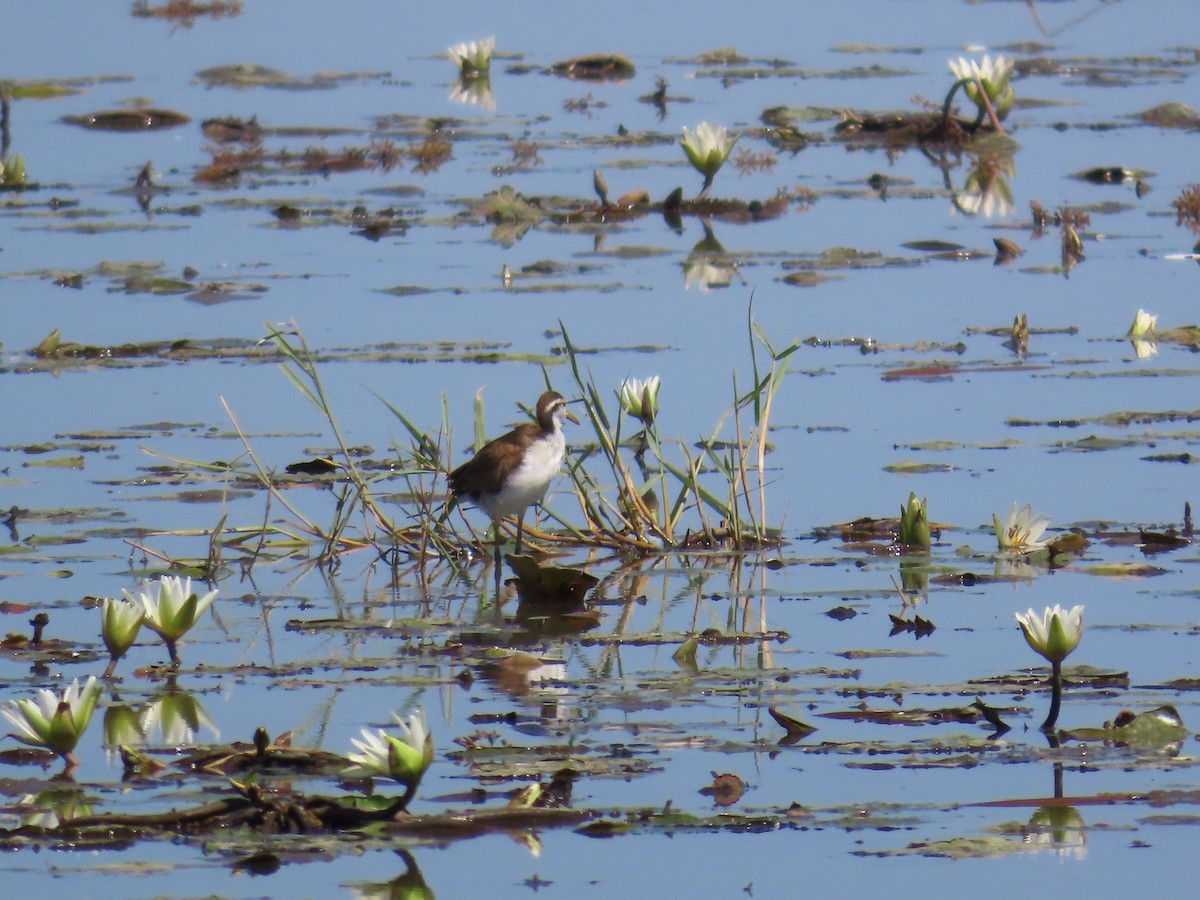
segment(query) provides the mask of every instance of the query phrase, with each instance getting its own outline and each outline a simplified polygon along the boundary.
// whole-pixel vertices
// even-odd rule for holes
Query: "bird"
[[[567,408],[565,399],[558,392],[548,391],[541,395],[536,404],[535,423],[525,423],[486,444],[470,459],[448,474],[448,484],[455,500],[468,499],[484,510],[492,520],[496,539],[495,560],[498,571],[500,564],[500,520],[509,516],[517,517],[516,553],[520,554],[524,514],[529,506],[542,500],[550,483],[559,472],[565,455],[566,443],[562,427],[565,419],[578,424],[578,420]]]

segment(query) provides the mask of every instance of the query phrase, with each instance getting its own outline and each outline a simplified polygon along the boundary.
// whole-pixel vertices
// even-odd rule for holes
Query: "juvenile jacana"
[[[516,552],[520,554],[524,514],[529,506],[542,500],[550,483],[561,469],[566,445],[562,427],[564,419],[579,423],[567,408],[565,399],[555,391],[546,391],[536,404],[536,423],[525,423],[484,445],[472,458],[449,474],[448,481],[451,492],[458,499],[467,498],[484,510],[492,520],[496,538],[495,559],[498,570],[500,563],[500,520],[509,516],[517,517]]]

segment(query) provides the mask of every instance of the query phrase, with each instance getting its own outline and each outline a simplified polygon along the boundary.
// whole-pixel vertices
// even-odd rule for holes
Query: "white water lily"
[[[1011,109],[1015,96],[1009,82],[1013,71],[1013,63],[1002,56],[997,56],[994,61],[989,55],[985,55],[981,61],[971,60],[961,57],[957,60],[948,60],[949,67],[958,82],[969,78],[964,88],[968,98],[982,110],[984,105],[975,82],[981,82],[999,120],[1003,120]]]
[[[620,404],[625,412],[647,424],[653,422],[658,413],[658,395],[660,384],[660,376],[652,376],[644,380],[634,378],[626,379],[622,382],[618,395]]]
[[[423,710],[419,710],[406,721],[392,713],[392,717],[403,733],[399,739],[381,730],[361,729],[362,740],[352,738],[351,743],[361,752],[347,756],[354,765],[343,773],[350,777],[389,776],[413,791],[434,759],[434,747],[431,735],[427,728]]]
[[[488,71],[495,46],[495,36],[490,36],[482,40],[457,44],[448,48],[448,57],[457,64],[463,77],[470,77]]]
[[[38,692],[37,700],[21,699],[8,702],[1,708],[0,712],[18,731],[10,735],[17,740],[28,745],[46,748],[63,757],[70,766],[76,764],[72,752],[89,723],[100,692],[95,676],[90,676],[82,688],[76,678],[61,696],[46,688]]]
[[[102,636],[104,643],[110,654],[110,664],[105,676],[111,675],[116,663],[129,649],[136,639],[145,618],[145,610],[143,606],[129,599],[104,598],[101,604]]]
[[[715,176],[727,159],[737,139],[729,136],[728,129],[723,126],[715,126],[703,121],[693,132],[684,126],[681,145],[689,161],[705,178],[702,195],[709,189]]]
[[[1005,551],[1028,552],[1043,547],[1047,542],[1040,538],[1052,519],[1048,514],[1033,514],[1030,503],[1018,509],[1016,501],[1014,501],[1011,509],[1003,524],[997,514],[993,514],[994,529],[1000,549]]]
[[[162,638],[167,645],[173,663],[178,663],[175,643],[193,627],[211,605],[219,592],[214,588],[202,597],[192,590],[192,579],[165,575],[152,585],[150,591],[141,593],[139,598],[134,598],[128,591],[124,591],[127,598],[132,601],[139,599],[145,610],[144,624]]]
[[[1156,329],[1157,319],[1157,315],[1149,313],[1139,307],[1132,325],[1127,333],[1127,336],[1138,337],[1152,334]]]
[[[1051,663],[1061,663],[1080,643],[1084,626],[1083,619],[1084,605],[1077,605],[1067,611],[1057,604],[1053,607],[1047,607],[1041,617],[1031,608],[1024,614],[1018,613],[1014,614],[1027,642],[1032,649]]]

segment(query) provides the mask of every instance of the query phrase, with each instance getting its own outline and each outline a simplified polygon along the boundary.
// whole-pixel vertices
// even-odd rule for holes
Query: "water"
[[[38,363],[28,351],[54,329],[81,343],[263,338],[266,323],[298,322],[312,347],[333,355],[320,372],[346,439],[381,460],[409,439],[372,390],[434,432],[446,399],[459,460],[471,433],[472,395],[484,387],[489,435],[501,432],[542,389],[541,357],[560,391],[572,382],[552,352],[565,325],[597,385],[658,373],[664,378],[659,433],[691,442],[706,435],[751,374],[746,309],[773,342],[870,338],[880,347],[801,346],[774,406],[768,520],[784,524],[783,568],[675,555],[628,566],[576,554],[604,581],[594,594],[601,625],[578,638],[496,639],[488,569],[389,572],[369,550],[348,554],[334,573],[298,561],[227,570],[214,616],[185,640],[174,689],[153,666],[166,655],[144,632],[80,746],[76,780],[97,812],[156,812],[225,795],[222,777],[122,783],[120,761],[103,750],[102,713],[126,703],[139,713],[184,690],[208,716],[190,741],[206,745],[293,730],[296,745],[345,754],[361,727],[386,725],[388,710],[425,706],[439,751],[412,810],[425,815],[465,806],[455,795],[482,785],[493,807],[532,777],[491,779],[454,741],[489,729],[541,773],[539,746],[572,744],[576,806],[601,812],[671,809],[708,818],[718,811],[699,791],[717,771],[738,773],[749,789],[728,811],[770,820],[770,834],[706,833],[649,824],[607,841],[543,828],[538,855],[502,834],[412,849],[429,889],[449,897],[480,887],[514,897],[542,879],[600,896],[642,892],[667,861],[674,892],[728,897],[752,882],[755,897],[858,883],[977,885],[992,863],[860,856],[1027,823],[1036,806],[1002,809],[961,804],[1052,796],[1052,762],[1065,757],[1067,796],[1194,790],[1190,739],[1173,758],[1096,745],[1051,754],[1037,731],[1047,695],[981,683],[1037,664],[1013,624],[1013,611],[1086,602],[1088,633],[1070,662],[1129,673],[1130,688],[1070,688],[1060,725],[1075,729],[1172,702],[1192,725],[1197,705],[1168,681],[1195,677],[1192,548],[1151,557],[1164,575],[1119,579],[1090,573],[1094,565],[1143,561],[1134,544],[1096,539],[1066,568],[967,587],[934,581],[917,612],[938,626],[928,638],[889,637],[897,559],[817,538],[815,529],[867,515],[890,516],[913,489],[945,528],[932,559],[945,571],[993,574],[991,517],[1016,499],[1090,533],[1176,526],[1191,495],[1191,466],[1142,460],[1151,453],[1189,453],[1197,434],[1185,418],[1134,426],[1014,427],[1008,420],[1085,419],[1125,410],[1189,410],[1196,369],[1188,348],[1159,342],[1156,357],[1139,360],[1123,336],[1139,306],[1158,314],[1161,329],[1193,323],[1194,262],[1167,259],[1195,243],[1170,206],[1193,176],[1190,132],[1137,125],[1135,113],[1194,94],[1196,64],[1170,3],[1038,3],[1044,34],[1025,4],[868,1],[851,4],[760,4],[747,16],[716,4],[619,4],[558,35],[559,6],[526,3],[499,16],[482,4],[418,10],[365,2],[348,10],[257,1],[234,17],[174,26],[98,5],[24,4],[3,30],[4,79],[97,78],[79,96],[13,103],[12,142],[40,190],[0,195],[2,506],[26,509],[0,561],[6,632],[25,632],[33,611],[48,610],[66,656],[0,653],[0,692],[6,700],[103,669],[95,613],[79,601],[134,588],[143,546],[172,558],[204,558],[208,529],[295,518],[225,474],[168,477],[153,469],[174,459],[239,461],[244,451],[220,402],[224,398],[268,469],[327,452],[334,442],[323,422],[271,363],[167,359],[156,365]],[[711,120],[744,132],[738,149],[765,152],[760,116],[775,105],[885,111],[943,99],[947,57],[1036,40],[1047,58],[1101,62],[1101,78],[1076,71],[1020,78],[1011,120],[1013,209],[991,220],[957,213],[942,172],[918,151],[846,150],[827,119],[801,125],[811,145],[750,176],[722,169],[713,196],[754,200],[810,188],[817,200],[767,222],[710,224],[736,271],[727,289],[689,287],[685,265],[706,231],[694,216],[676,233],[657,214],[603,227],[542,224],[506,243],[469,208],[505,183],[525,195],[592,202],[591,172],[602,169],[613,193],[700,190],[676,143],[680,128]],[[207,889],[240,895],[327,893],[397,878],[406,863],[378,845],[227,885],[225,867],[246,850],[195,841],[80,853],[6,854],[9,883],[39,887],[50,873],[98,895],[178,894],[180,874],[198,872]],[[1102,889],[1135,859],[1171,876],[1189,830],[1155,827],[1147,806],[1079,803],[1087,840],[1036,853],[1029,845],[1003,857],[1005,889],[1062,884]],[[376,135],[410,148],[429,117],[445,117],[454,157],[437,170],[313,174],[277,164],[277,154],[365,145]],[[226,190],[196,186],[191,177],[210,160],[200,120],[258,116],[270,165]],[[447,45],[496,33],[495,112],[452,102]],[[248,298],[212,304],[135,292],[99,265],[160,262],[162,276],[236,284]],[[818,74],[873,64],[902,72],[892,78],[764,77],[723,82],[716,69],[684,60],[727,45],[761,65],[778,58]],[[247,61],[293,73],[359,73],[329,90],[206,88],[197,71]],[[60,121],[138,99],[190,115],[191,124],[146,135],[87,131]],[[825,714],[966,707],[979,693],[1016,728],[992,742],[980,724],[897,725]],[[390,342],[487,341],[514,355],[497,362],[385,362],[345,353]],[[785,631],[781,640],[701,648],[695,676],[670,660],[677,643],[615,643],[612,638],[703,629]],[[1030,236],[1028,202],[1091,208],[1084,262],[1062,277],[1057,229]],[[590,85],[510,68],[619,49],[639,67],[630,83]],[[842,270],[812,289],[783,283],[793,266],[842,246],[913,264]],[[56,770],[4,763],[2,827],[11,828]],[[934,238],[988,251],[998,235],[1026,249],[1015,264],[939,260],[904,244]],[[410,227],[373,242],[351,234],[350,210],[395,205]],[[549,679],[503,677],[485,657],[495,642],[546,658]],[[1072,177],[1098,165],[1145,169],[1150,194]],[[1035,329],[1023,369],[1000,338],[966,330],[1005,327],[1021,312]],[[300,487],[285,496],[321,525],[333,516],[331,492]],[[818,726],[813,736],[787,749],[768,704]],[[148,159],[163,190],[144,213],[128,189]],[[902,365],[960,365],[951,380],[885,379]],[[333,215],[282,228],[270,212],[281,202]],[[883,468],[904,460],[949,464],[948,472],[903,476]],[[666,119],[641,101],[661,74],[670,84]],[[346,794],[333,778],[295,779],[301,793]],[[548,505],[570,520],[578,508],[562,478]],[[541,162],[515,168],[514,139],[536,142]],[[1129,445],[1087,453],[1073,444],[1093,434]],[[83,469],[27,465],[79,453]],[[877,172],[894,182],[885,200],[866,186]],[[793,801],[814,812],[811,821],[782,816]],[[372,628],[313,628],[333,616]],[[279,129],[342,128],[329,138]],[[961,191],[972,161],[948,171]],[[858,810],[890,818],[851,827]],[[416,126],[379,126],[393,116],[415,116]],[[619,125],[645,142],[614,143]],[[53,282],[83,272],[79,291]],[[180,737],[149,734],[151,750]],[[50,197],[79,203],[52,213]]]

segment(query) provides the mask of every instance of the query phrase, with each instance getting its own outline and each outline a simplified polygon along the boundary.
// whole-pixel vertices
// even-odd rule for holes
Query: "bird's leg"
[[[523,517],[524,513],[522,512],[517,516],[518,523],[515,552],[518,556],[521,552],[523,523]]]
[[[494,561],[497,573],[499,572],[501,564],[501,532],[499,526],[501,520],[497,519],[493,521],[493,526],[495,542],[494,553]]]

